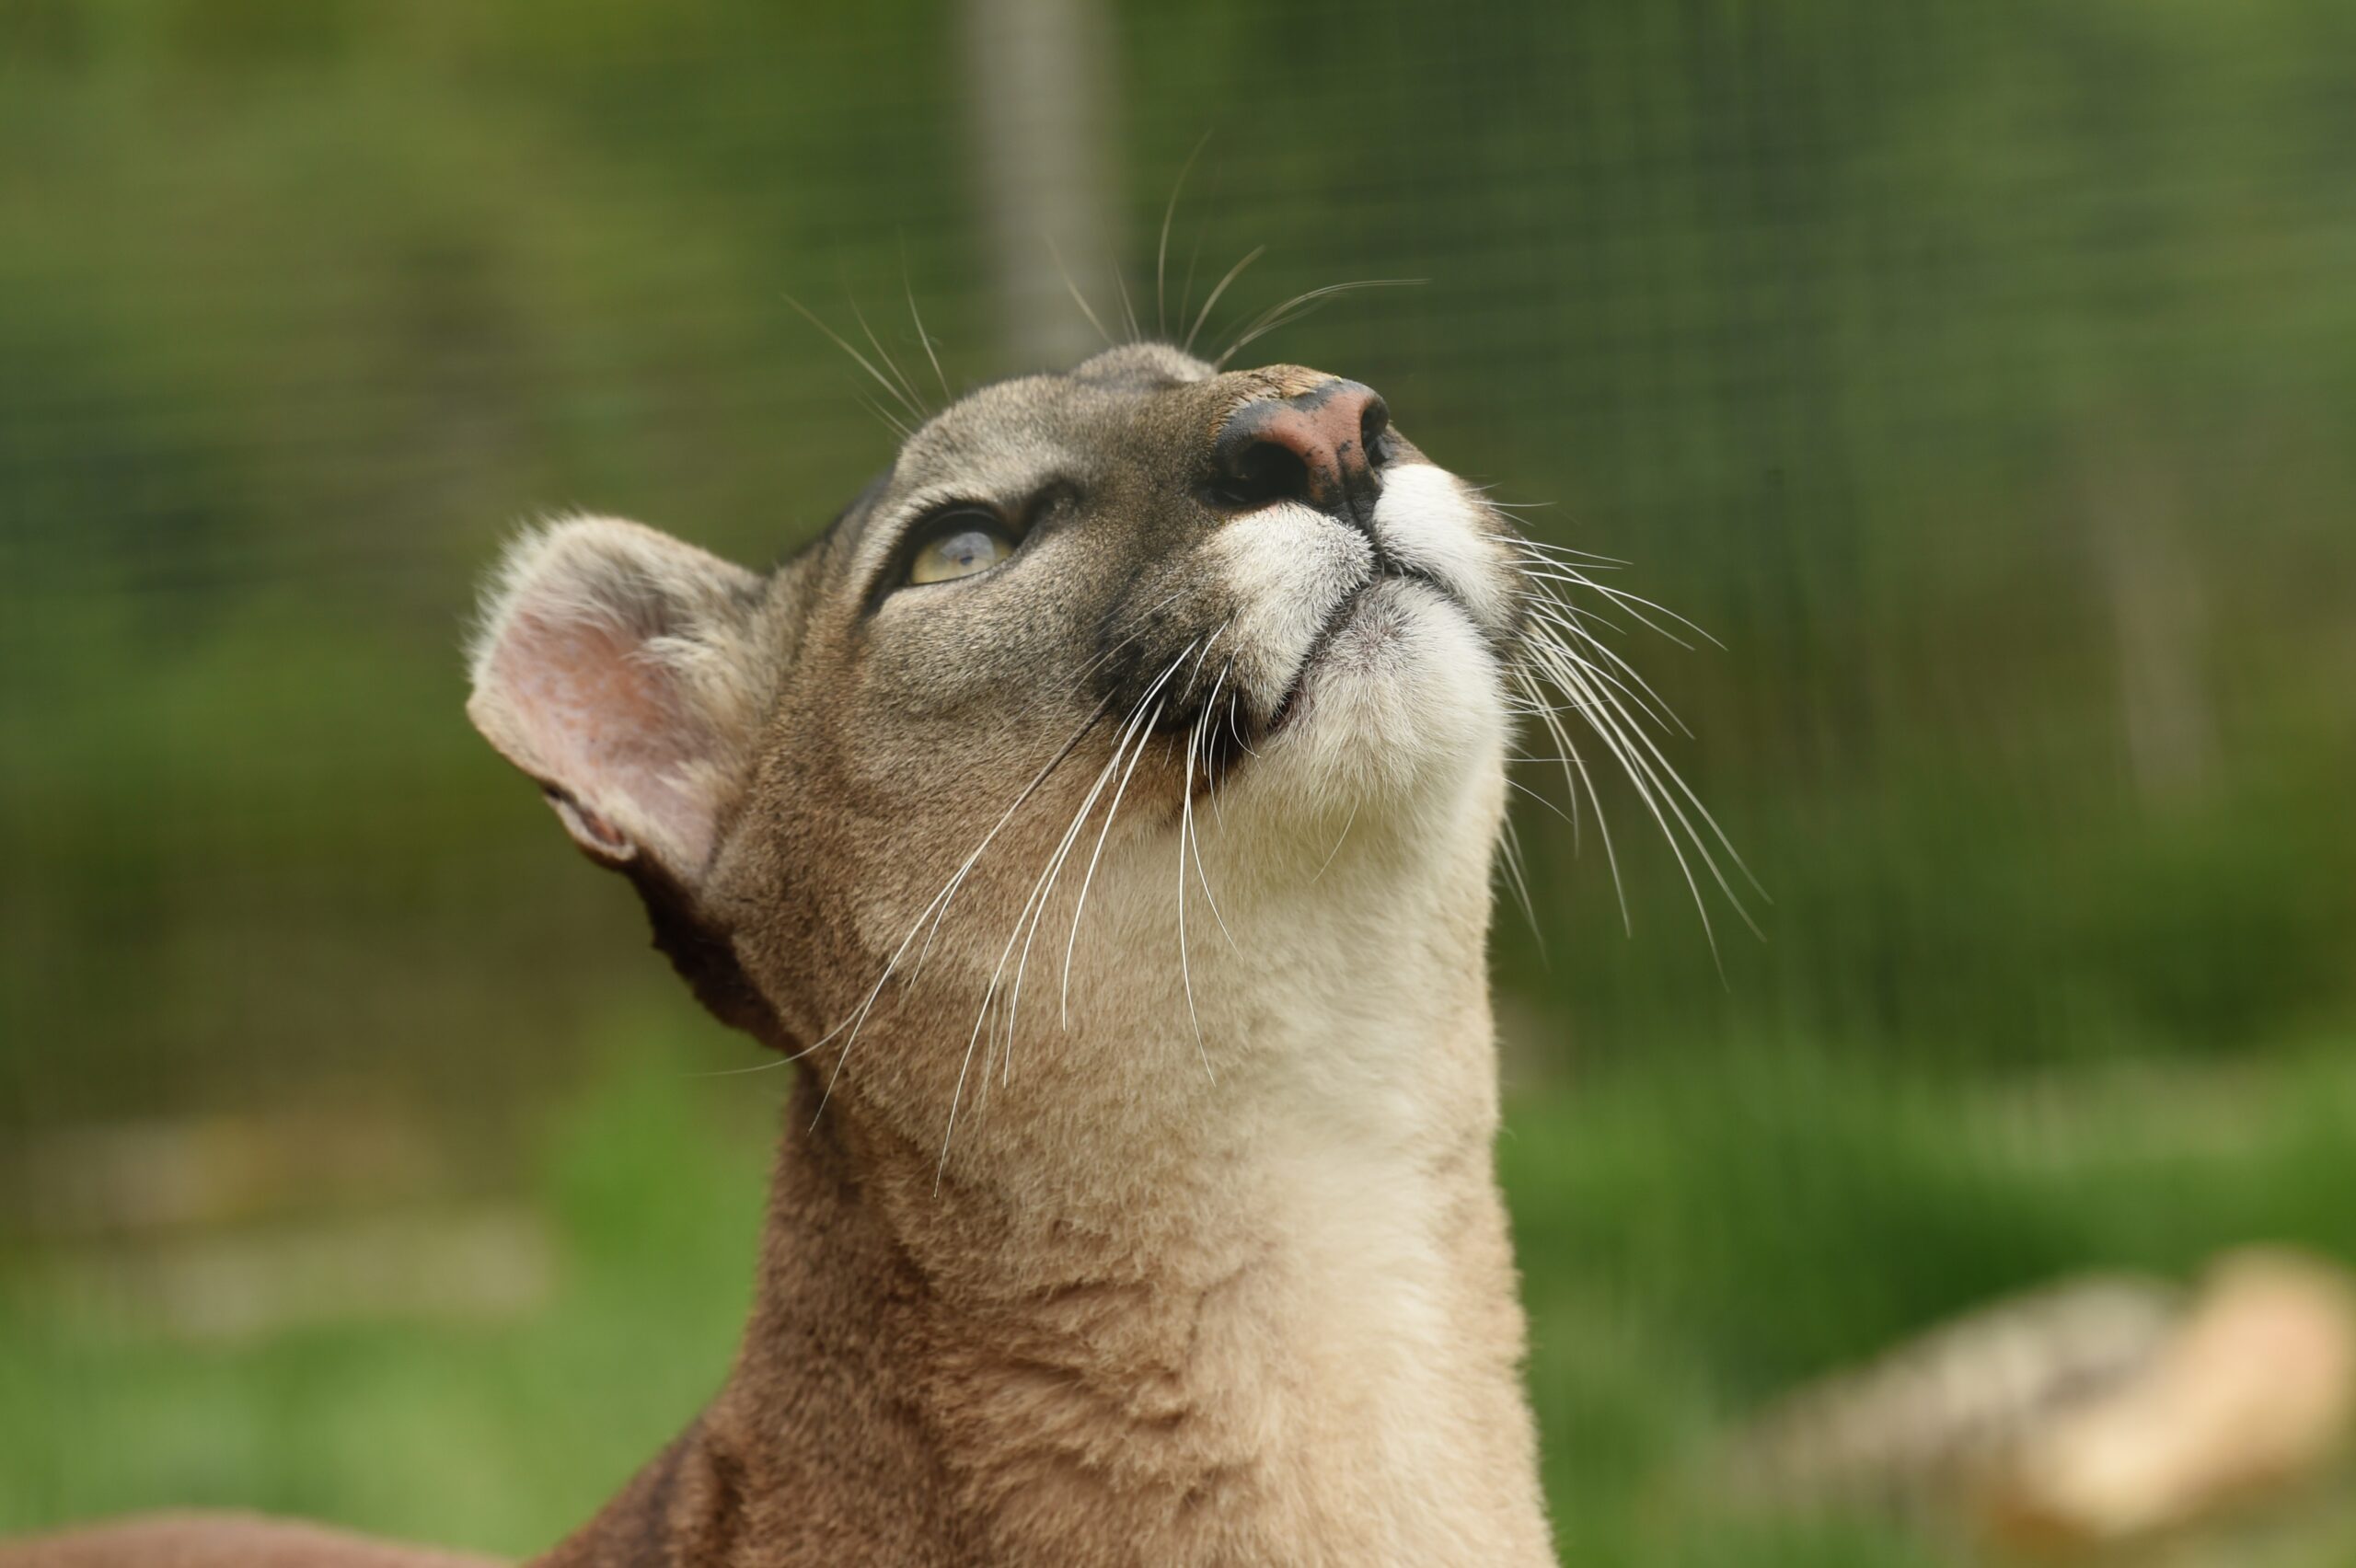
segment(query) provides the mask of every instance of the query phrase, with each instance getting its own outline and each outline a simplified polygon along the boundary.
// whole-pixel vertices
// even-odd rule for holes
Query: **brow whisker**
[[[1166,262],[1169,239],[1175,211],[1191,170],[1211,134],[1207,131],[1197,142],[1181,168],[1165,208],[1156,254],[1156,297],[1157,334],[1166,339],[1168,334],[1166,306]]]
[[[904,443],[912,437],[912,430],[874,398],[861,393],[858,400],[878,418],[895,436],[896,440]]]
[[[1369,279],[1333,284],[1301,293],[1282,305],[1262,312],[1214,363],[1215,368],[1223,368],[1235,354],[1253,341],[1301,317],[1340,294],[1369,289],[1395,286],[1416,286],[1427,281],[1419,279]]]
[[[913,291],[912,282],[907,276],[905,246],[903,249],[904,286],[913,324],[941,387],[944,408],[955,399],[933,345],[933,340],[924,325]]]
[[[1078,286],[1052,236],[1044,236],[1059,273],[1072,297],[1090,323],[1105,341],[1107,347],[1117,347],[1116,340],[1105,328]]]
[[[925,416],[910,398],[871,361],[791,294],[782,295],[787,303],[845,352],[891,395],[904,404],[920,421]]]
[[[850,307],[863,333],[898,385],[903,403],[919,422],[930,417],[912,384],[877,336],[866,318],[857,301],[854,297],[850,302]]]
[[[1143,335],[1132,305],[1122,271],[1117,265],[1112,271],[1122,309],[1122,313],[1128,330],[1128,341],[1135,342],[1141,340]]]
[[[1264,245],[1253,248],[1231,267],[1211,292],[1195,320],[1182,347],[1184,352],[1192,352],[1195,342],[1212,310],[1231,283],[1260,257],[1265,254],[1267,248]]]

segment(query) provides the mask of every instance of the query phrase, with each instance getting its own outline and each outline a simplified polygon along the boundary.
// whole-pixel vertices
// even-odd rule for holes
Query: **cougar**
[[[1666,773],[1631,721],[1642,682],[1581,635],[1558,585],[1588,581],[1405,439],[1368,386],[1292,364],[1229,373],[1167,345],[1125,344],[1065,373],[988,384],[925,420],[880,477],[806,548],[764,575],[631,522],[579,516],[517,542],[486,595],[468,712],[493,747],[536,782],[579,849],[636,883],[659,946],[708,1008],[794,1065],[749,1324],[733,1370],[710,1405],[598,1515],[538,1561],[551,1568],[638,1565],[1529,1564],[1554,1562],[1521,1373],[1525,1330],[1492,1150],[1500,1095],[1484,957],[1515,727],[1580,714],[1641,784]],[[169,1518],[34,1543],[17,1563],[452,1563],[294,1527]]]

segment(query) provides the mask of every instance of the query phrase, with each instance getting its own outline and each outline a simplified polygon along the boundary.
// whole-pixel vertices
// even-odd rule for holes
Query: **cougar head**
[[[1229,1083],[1284,1078],[1310,1093],[1355,1075],[1410,1094],[1433,1066],[1385,1031],[1403,1013],[1471,1009],[1486,1052],[1484,940],[1528,577],[1513,529],[1471,488],[1427,460],[1365,386],[1291,364],[1226,374],[1170,347],[1131,344],[1062,373],[986,385],[915,430],[886,471],[798,555],[763,575],[630,522],[576,517],[522,538],[487,594],[468,712],[493,745],[538,783],[579,847],[639,882],[664,948],[715,1011],[809,1065],[832,1099],[901,1136],[942,1147],[960,1115],[1034,1141],[1087,1127],[1144,1130]]]

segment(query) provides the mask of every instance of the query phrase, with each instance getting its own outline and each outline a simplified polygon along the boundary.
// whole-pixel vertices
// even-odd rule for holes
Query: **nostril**
[[[1389,421],[1387,407],[1380,397],[1370,397],[1360,417],[1359,429],[1360,447],[1369,467],[1380,468],[1391,455],[1384,439],[1388,430]]]
[[[1217,505],[1234,511],[1253,510],[1280,502],[1302,502],[1334,513],[1368,512],[1380,485],[1380,474],[1398,444],[1390,434],[1388,408],[1372,390],[1354,382],[1332,380],[1290,398],[1255,399],[1232,411],[1214,438],[1211,454],[1213,477],[1207,490]]]
[[[1231,456],[1218,486],[1222,500],[1240,509],[1253,509],[1283,501],[1306,501],[1311,493],[1311,478],[1304,458],[1288,447],[1271,441],[1253,441]]]

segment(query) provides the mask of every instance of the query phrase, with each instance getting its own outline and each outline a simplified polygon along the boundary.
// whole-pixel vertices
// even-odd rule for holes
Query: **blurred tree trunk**
[[[1076,279],[1092,271],[1112,255],[1113,126],[1111,104],[1116,67],[1109,18],[1098,0],[964,0],[964,47],[976,177],[992,251],[991,264],[1001,350],[1011,363],[1025,369],[1063,365],[1083,357],[1102,341],[1073,299],[1054,258],[1059,253]],[[1091,299],[1099,316],[1111,327],[1114,309],[1106,299]]]

